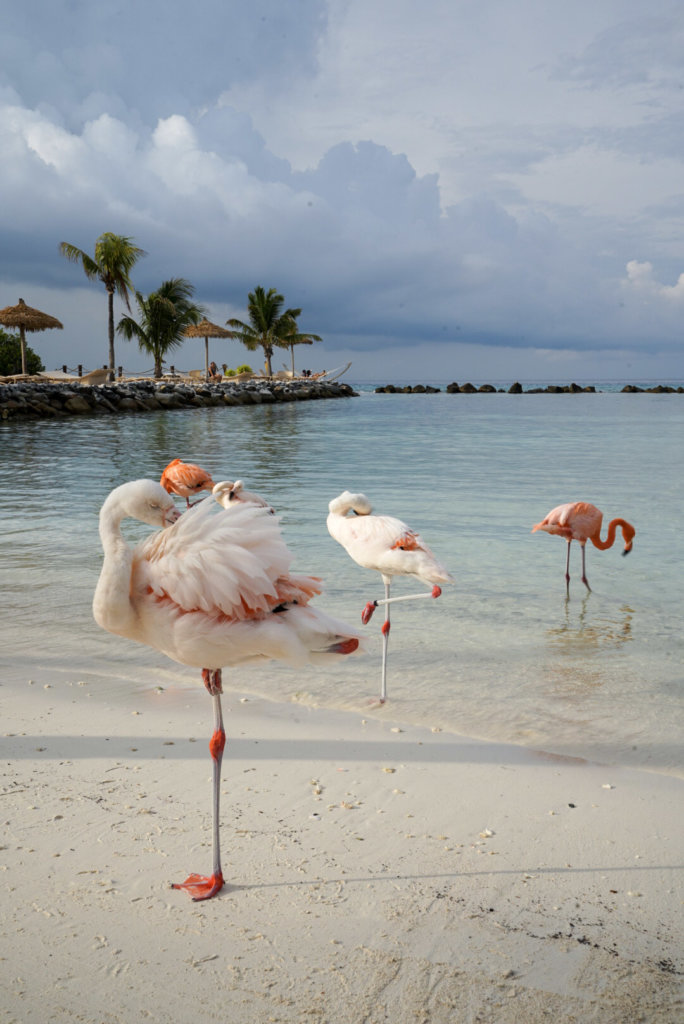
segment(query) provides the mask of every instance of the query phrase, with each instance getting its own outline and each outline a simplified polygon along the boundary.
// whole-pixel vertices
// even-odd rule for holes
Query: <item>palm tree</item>
[[[293,378],[295,374],[295,367],[294,346],[298,344],[311,344],[323,340],[319,335],[311,333],[300,332],[298,328],[297,319],[301,314],[301,309],[294,309],[289,311],[289,323],[278,342],[276,342],[278,347],[289,348],[291,353],[291,370]]]
[[[89,280],[100,280],[105,286],[108,297],[108,323],[110,379],[113,379],[115,366],[114,335],[114,311],[113,302],[115,292],[125,301],[126,308],[130,311],[128,292],[134,288],[129,276],[137,260],[146,255],[145,251],[134,245],[131,238],[106,232],[96,240],[94,258],[90,256],[76,246],[66,242],[60,243],[60,252],[69,260],[81,264],[84,272]]]
[[[248,293],[248,305],[249,325],[236,318],[227,320],[227,325],[235,329],[235,335],[250,351],[254,351],[261,345],[265,358],[266,372],[268,376],[272,375],[271,361],[274,347],[282,344],[285,335],[291,331],[292,319],[300,315],[301,310],[289,309],[282,312],[284,297],[271,287],[266,293],[263,287],[257,286],[253,292]]]
[[[136,299],[139,309],[139,323],[130,316],[124,316],[117,325],[117,331],[128,340],[137,339],[139,348],[154,358],[154,378],[162,377],[162,363],[167,352],[180,346],[185,340],[183,333],[188,326],[199,322],[204,312],[204,308],[192,302],[194,286],[181,277],[164,281],[159,289],[145,297],[136,291]]]

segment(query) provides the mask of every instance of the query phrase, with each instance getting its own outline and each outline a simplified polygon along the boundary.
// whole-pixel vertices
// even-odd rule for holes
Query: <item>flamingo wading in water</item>
[[[105,630],[155,648],[180,664],[201,668],[203,682],[213,700],[214,729],[209,746],[213,765],[213,870],[210,877],[193,874],[173,887],[187,890],[196,901],[214,897],[223,886],[219,837],[219,798],[221,763],[225,741],[221,704],[222,668],[278,659],[294,666],[322,662],[357,651],[361,633],[308,604],[322,589],[316,577],[289,574],[292,557],[282,537],[278,519],[266,508],[244,501],[225,511],[212,495],[180,515],[167,491],[153,480],[139,480],[118,486],[106,499],[100,511],[100,534],[105,558],[93,601],[94,620]],[[131,548],[122,535],[121,522],[128,517],[161,528]]]
[[[622,554],[627,555],[632,549],[635,528],[626,520],[619,518],[613,519],[608,526],[608,532],[605,540],[601,540],[600,535],[603,513],[592,504],[584,502],[562,504],[550,511],[544,520],[533,527],[531,532],[542,531],[563,537],[567,540],[566,579],[566,591],[569,596],[570,576],[569,571],[570,549],[571,543],[574,539],[580,543],[582,555],[582,581],[590,593],[591,589],[586,575],[585,560],[585,549],[588,539],[600,550],[606,550],[614,544],[617,527],[621,528],[625,546]]]
[[[345,491],[329,503],[328,530],[332,537],[342,545],[353,560],[362,567],[379,571],[385,587],[385,598],[370,602],[366,605],[362,614],[362,623],[367,624],[377,606],[382,605],[386,608],[386,617],[382,627],[382,670],[380,702],[385,703],[387,692],[387,656],[390,627],[390,604],[400,601],[439,597],[441,593],[440,583],[453,582],[453,578],[416,532],[399,519],[384,515],[374,515],[370,501],[365,495]],[[413,576],[433,587],[429,592],[390,598],[391,577],[399,575]]]
[[[205,490],[211,491],[214,483],[210,475],[200,467],[191,463],[185,463],[177,458],[170,462],[162,472],[160,483],[168,493],[175,494],[185,498],[187,507],[191,507],[190,498]]]

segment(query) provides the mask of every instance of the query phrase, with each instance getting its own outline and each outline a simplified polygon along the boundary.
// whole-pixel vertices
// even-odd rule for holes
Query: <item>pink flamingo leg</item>
[[[569,597],[569,590],[570,576],[569,572],[570,554],[571,539],[568,539],[567,544],[567,548],[566,571],[565,575],[566,583],[566,593]]]
[[[585,563],[585,553],[586,545],[581,543],[582,559],[582,581],[585,585],[588,591],[591,592],[591,588],[589,584],[586,576]]]
[[[390,584],[389,579],[385,578],[385,594],[386,618],[383,624],[382,629],[383,644],[382,651],[382,669],[381,686],[380,703],[384,705],[387,695],[387,684],[386,680],[388,645],[390,629]]]
[[[220,698],[222,691],[221,670],[210,670],[204,669],[202,673],[205,685],[213,700],[214,714],[214,729],[209,746],[213,764],[213,871],[210,877],[192,873],[183,883],[172,883],[172,888],[186,890],[192,897],[194,902],[209,899],[218,894],[224,885],[220,859],[220,846],[219,823],[221,763],[226,740]]]

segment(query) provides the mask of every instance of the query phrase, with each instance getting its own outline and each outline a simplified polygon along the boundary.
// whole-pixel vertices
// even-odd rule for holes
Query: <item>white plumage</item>
[[[289,573],[292,557],[284,542],[277,517],[263,507],[249,503],[236,503],[226,514],[212,496],[204,499],[162,530],[141,541],[132,551],[125,543],[119,527],[128,516],[160,527],[176,514],[171,497],[154,481],[138,481],[117,487],[106,500],[100,513],[100,532],[106,558],[94,597],[94,617],[104,629],[156,648],[181,664],[212,669],[271,658],[299,665],[341,652],[334,648],[342,642],[359,636],[358,632],[320,610],[307,607],[309,600],[323,589],[319,578]]]
[[[327,525],[330,535],[343,546],[352,559],[361,566],[381,573],[385,590],[385,599],[368,602],[362,614],[362,622],[367,623],[378,605],[385,606],[386,616],[382,629],[383,641],[380,703],[386,700],[386,672],[390,617],[389,607],[391,603],[429,597],[435,598],[441,595],[439,584],[453,581],[451,575],[437,559],[418,533],[401,520],[387,515],[374,515],[370,501],[362,494],[345,491],[329,503]],[[431,592],[390,598],[391,579],[398,575],[412,576],[433,587]]]
[[[350,654],[358,649],[360,633],[307,604],[322,589],[317,577],[290,574],[291,556],[282,538],[278,520],[267,507],[247,501],[229,502],[227,512],[212,495],[179,516],[169,493],[159,484],[148,479],[124,484],[110,493],[100,511],[100,534],[104,550],[104,562],[93,600],[93,614],[98,624],[110,632],[153,647],[179,663],[201,668],[203,681],[214,702],[214,732],[209,746],[213,762],[213,871],[211,876],[192,875],[174,887],[188,890],[196,901],[213,897],[223,888],[220,857],[219,824],[220,769],[225,741],[220,696],[222,691],[221,668],[274,658],[296,666]],[[130,549],[121,532],[121,522],[128,517],[163,528]]]

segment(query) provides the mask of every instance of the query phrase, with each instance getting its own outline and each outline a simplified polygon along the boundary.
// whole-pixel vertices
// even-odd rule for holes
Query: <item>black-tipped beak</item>
[[[625,548],[622,553],[623,557],[624,556],[628,555],[631,551],[632,550],[631,545],[629,548]]]

